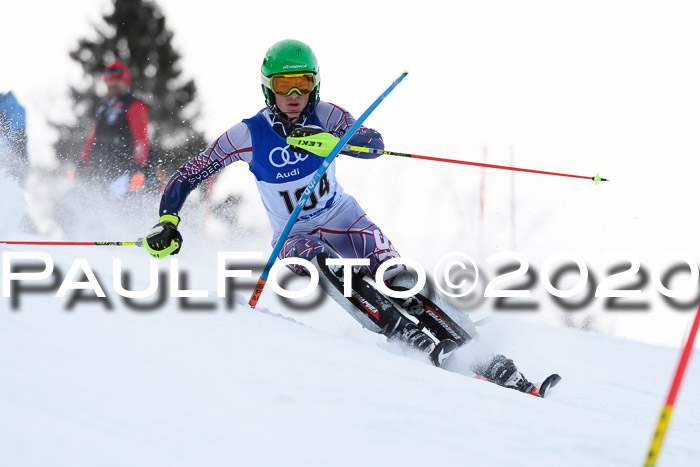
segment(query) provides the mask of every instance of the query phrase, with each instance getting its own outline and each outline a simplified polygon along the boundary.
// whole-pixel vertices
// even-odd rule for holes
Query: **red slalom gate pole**
[[[693,349],[694,343],[700,324],[700,306],[697,311],[689,334],[681,355],[675,375],[664,406],[662,409],[659,421],[656,428],[645,463],[645,467],[655,467],[671,417],[676,399]]]
[[[72,245],[77,246],[142,246],[142,238],[136,241],[126,242],[80,242],[58,241],[6,241],[0,240],[0,244],[15,245],[29,245],[60,246],[68,246]]]

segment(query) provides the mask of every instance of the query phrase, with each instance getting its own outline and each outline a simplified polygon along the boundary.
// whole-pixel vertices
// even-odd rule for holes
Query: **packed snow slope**
[[[71,310],[67,304],[74,290],[61,299],[50,293],[23,293],[15,310],[8,298],[1,299],[0,324],[0,465],[9,467],[54,466],[457,466],[619,466],[642,465],[678,358],[678,350],[531,323],[513,315],[497,315],[481,329],[480,342],[463,349],[450,360],[449,371],[431,366],[423,356],[404,350],[363,329],[329,299],[312,310],[297,311],[273,301],[274,293],[266,289],[263,304],[271,312],[253,311],[240,303],[227,310],[215,297],[215,282],[190,280],[189,288],[209,290],[210,310],[190,311],[174,299],[148,312],[129,309],[112,289],[112,259],[121,258],[128,269],[149,265],[142,249],[123,249],[47,247],[40,249],[50,254],[63,275],[77,256],[84,257],[110,298],[111,310],[103,302],[79,300]],[[700,456],[700,357],[691,360],[658,466],[695,466]],[[540,399],[468,377],[468,363],[492,350],[509,355],[530,380],[539,381],[556,371],[564,378],[548,399]],[[134,268],[134,289],[144,289],[149,275]],[[180,255],[181,264],[197,264],[192,245]],[[242,288],[236,292],[239,303],[245,300],[248,292]],[[2,253],[28,250],[2,245]],[[79,291],[84,298],[93,292]]]

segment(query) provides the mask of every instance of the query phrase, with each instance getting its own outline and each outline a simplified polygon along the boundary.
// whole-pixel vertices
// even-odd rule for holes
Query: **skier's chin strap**
[[[285,138],[289,137],[293,131],[302,127],[306,124],[310,116],[308,105],[300,114],[297,121],[293,123],[286,113],[282,112],[276,105],[268,106],[268,107],[273,128],[281,136]]]
[[[294,118],[290,118],[286,113],[280,111],[279,114],[280,121],[286,126],[292,126],[306,120],[306,112],[302,111],[299,116]]]

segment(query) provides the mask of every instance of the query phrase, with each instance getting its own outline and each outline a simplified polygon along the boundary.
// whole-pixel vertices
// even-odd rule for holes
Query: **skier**
[[[27,147],[26,120],[26,112],[24,108],[17,100],[13,92],[0,90],[0,160],[2,160],[2,166],[12,179],[16,180],[20,186],[24,186],[29,166],[29,161]]]
[[[149,110],[144,102],[136,98],[130,93],[131,79],[129,68],[122,61],[114,61],[106,66],[103,77],[108,89],[105,101],[97,110],[96,121],[91,133],[83,148],[79,161],[78,176],[102,186],[108,185],[112,196],[118,200],[128,193],[141,190],[145,181],[145,171],[149,148],[148,134]]]
[[[267,106],[252,117],[234,125],[203,152],[181,166],[170,179],[161,198],[159,221],[147,235],[144,245],[151,255],[159,258],[179,253],[183,240],[177,228],[180,222],[179,213],[188,194],[203,181],[233,162],[246,161],[254,177],[274,233],[272,244],[276,243],[297,201],[324,160],[285,143],[288,136],[303,136],[324,131],[340,137],[353,125],[355,118],[344,109],[319,99],[320,79],[318,61],[309,46],[297,40],[283,40],[273,45],[266,53],[261,68],[262,89]],[[368,217],[353,197],[346,193],[336,179],[333,162],[310,197],[283,246],[278,258],[305,258],[320,270],[319,282],[324,290],[366,328],[427,353],[435,365],[440,366],[448,355],[474,338],[477,333],[471,320],[428,287],[409,299],[393,301],[379,293],[371,282],[380,264],[399,255],[390,241]],[[526,392],[536,393],[536,387],[527,381],[510,360],[498,354],[489,361],[473,368],[483,379]],[[352,296],[343,297],[344,273],[338,266],[326,265],[326,258],[366,258],[367,264],[354,269],[351,276]],[[410,290],[417,282],[403,267],[393,267],[384,274],[385,282],[395,290]],[[384,145],[380,133],[362,126],[349,140],[350,145],[383,150]],[[351,157],[374,158],[374,154],[340,152]],[[300,275],[307,274],[302,267],[291,264],[290,269]],[[399,308],[414,317],[417,323],[402,313]]]

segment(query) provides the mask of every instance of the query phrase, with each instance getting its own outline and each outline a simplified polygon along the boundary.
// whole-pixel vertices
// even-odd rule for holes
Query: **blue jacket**
[[[12,154],[27,158],[26,137],[26,114],[25,109],[21,106],[12,92],[0,94],[0,154]]]

